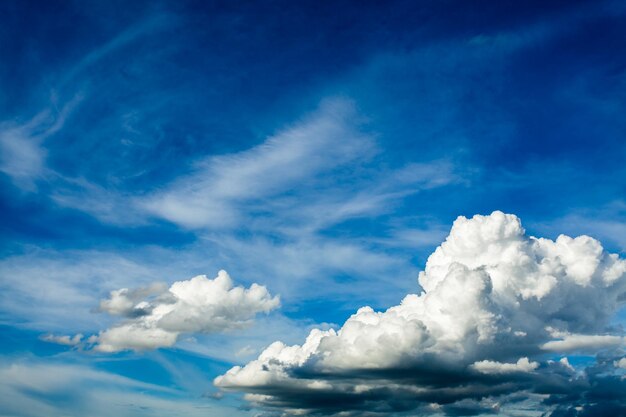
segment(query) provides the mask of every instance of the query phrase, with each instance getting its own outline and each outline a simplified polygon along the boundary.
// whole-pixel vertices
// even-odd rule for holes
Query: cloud
[[[31,192],[37,189],[36,182],[43,178],[45,174],[50,174],[45,161],[47,152],[43,146],[44,140],[61,130],[68,116],[82,98],[78,94],[74,99],[67,103],[58,111],[43,110],[26,123],[22,124],[6,121],[0,123],[0,171],[9,176],[15,185],[23,190]]]
[[[105,43],[100,45],[91,51],[72,67],[67,70],[60,82],[61,89],[69,84],[75,83],[92,67],[96,64],[101,62],[109,56],[131,45],[139,39],[148,35],[153,35],[158,32],[174,26],[176,24],[176,20],[172,14],[152,14],[146,18],[126,28],[112,39]]]
[[[47,103],[34,111],[35,115],[24,123],[19,120],[8,120],[0,121],[0,171],[9,176],[14,184],[23,191],[34,192],[38,190],[37,182],[45,181],[52,186],[51,196],[58,205],[77,208],[117,223],[131,223],[129,219],[124,220],[122,216],[112,214],[114,204],[118,210],[123,197],[88,181],[81,175],[74,177],[67,176],[61,167],[51,168],[47,163],[48,154],[60,149],[62,153],[67,153],[67,149],[61,149],[52,143],[46,143],[47,139],[58,134],[65,128],[68,117],[75,112],[79,103],[83,101],[97,72],[88,70],[142,38],[175,27],[177,20],[175,16],[170,14],[152,14],[128,28],[109,41],[93,49],[74,65],[68,68],[55,81],[55,85],[51,92],[46,91],[43,101]],[[72,97],[64,103],[58,97]],[[133,223],[139,223],[140,219],[133,217]],[[75,130],[69,129],[70,135],[75,134]]]
[[[375,132],[371,132],[351,99],[332,97],[322,101],[318,108],[266,138],[262,143],[240,151],[219,155],[201,155],[179,168],[184,173],[165,183],[153,183],[140,190],[126,188],[130,178],[118,178],[113,174],[105,185],[90,177],[56,172],[49,196],[57,205],[83,211],[105,223],[118,226],[155,224],[155,220],[165,220],[198,233],[228,233],[243,227],[272,239],[306,240],[315,234],[352,219],[377,217],[393,211],[407,196],[441,187],[466,182],[467,173],[445,158],[408,163],[398,167],[382,164]]]
[[[156,282],[171,282],[195,276],[204,271],[225,268],[234,276],[245,277],[246,288],[253,282],[266,283],[274,294],[279,294],[287,312],[308,304],[310,300],[322,298],[327,302],[358,306],[366,301],[388,306],[408,291],[411,282],[395,282],[387,277],[398,275],[409,276],[416,273],[408,262],[400,257],[381,253],[357,241],[341,239],[313,239],[293,244],[273,242],[269,239],[241,239],[216,237],[214,241],[203,240],[190,246],[171,248],[150,247],[124,248],[123,253],[89,250],[56,250],[25,247],[23,252],[0,261],[0,303],[5,323],[18,319],[28,329],[57,335],[92,334],[95,330],[110,328],[113,322],[129,316],[145,314],[144,310],[132,310],[147,297],[154,299],[162,292],[150,293]],[[307,327],[313,324],[307,316],[289,319],[279,313],[259,317],[251,328],[227,334],[197,335],[198,343],[188,343],[181,337],[177,346],[229,361],[242,360],[233,354],[248,344],[259,351],[273,341],[289,333],[288,343],[295,343],[308,333]],[[341,274],[359,279],[360,284],[355,286],[354,281],[336,279]],[[119,298],[110,296],[111,291],[118,291]],[[117,307],[103,301],[118,301]],[[97,314],[98,310],[108,313],[114,314]],[[208,259],[206,253],[214,254]]]
[[[88,366],[76,364],[55,362],[49,359],[45,362],[11,358],[11,363],[7,363],[3,357],[0,361],[0,415],[28,417],[51,416],[84,415],[99,417],[168,416],[183,415],[187,416],[226,415],[242,416],[247,414],[226,406],[220,406],[206,399],[191,398],[188,392],[173,388],[167,388],[118,375]]]
[[[503,363],[495,361],[485,360],[476,362],[469,367],[481,373],[488,374],[503,374],[517,372],[532,372],[539,366],[539,362],[530,362],[528,358],[524,357],[519,359],[516,363]]]
[[[95,350],[105,352],[115,352],[123,350],[146,350],[173,346],[181,333],[214,333],[247,327],[257,313],[267,313],[278,307],[280,303],[278,297],[272,297],[264,286],[253,284],[248,288],[234,287],[231,279],[225,271],[220,271],[217,277],[211,280],[202,275],[183,281],[174,282],[165,292],[160,285],[134,290],[123,289],[112,291],[109,298],[101,302],[100,309],[112,314],[125,316],[128,320],[101,332],[93,341]],[[146,296],[153,296],[152,300]]]
[[[444,186],[461,180],[453,165],[446,160],[437,160],[426,163],[414,163],[386,172],[375,171],[369,164],[378,152],[374,135],[363,131],[363,117],[358,114],[353,103],[349,99],[335,97],[324,100],[318,109],[299,121],[271,136],[259,145],[237,153],[205,157],[194,164],[192,171],[160,189],[134,200],[137,209],[167,220],[189,229],[221,229],[235,227],[245,222],[248,227],[276,231],[315,230],[339,223],[346,219],[382,213],[390,203],[415,192]]]
[[[587,236],[574,237],[559,236],[555,241],[527,236],[517,216],[496,212],[488,216],[458,217],[445,241],[428,258],[425,270],[418,275],[424,293],[407,295],[400,304],[380,313],[364,306],[350,317],[339,330],[313,330],[302,345],[288,346],[280,342],[271,343],[256,359],[243,366],[236,366],[213,381],[220,388],[247,392],[247,399],[261,408],[279,408],[291,414],[357,412],[363,410],[386,413],[419,408],[432,403],[441,405],[495,398],[504,402],[516,392],[554,394],[573,378],[572,369],[561,362],[543,362],[542,349],[568,334],[586,334],[592,341],[607,336],[622,338],[620,334],[610,334],[610,320],[626,298],[626,261],[605,251],[599,242]],[[572,346],[561,346],[565,352]],[[515,407],[512,398],[508,406]]]
[[[3,314],[14,319],[18,317],[31,328],[44,331],[65,333],[86,332],[105,325],[101,316],[90,313],[104,294],[114,288],[119,288],[132,281],[137,285],[149,286],[156,279],[165,279],[169,276],[178,276],[176,269],[181,265],[173,265],[174,260],[169,253],[154,248],[142,254],[155,260],[151,265],[129,252],[121,254],[91,250],[70,250],[60,251],[30,247],[24,247],[23,252],[6,258],[0,261],[0,274],[3,278],[0,282],[0,302]],[[193,263],[184,255],[179,255],[178,261]]]
[[[609,202],[605,205],[598,208],[579,208],[564,216],[553,220],[548,223],[537,222],[534,226],[548,233],[554,233],[558,231],[570,234],[581,233],[588,234],[603,241],[605,244],[609,244],[617,250],[626,253],[626,201],[618,200]]]
[[[144,213],[138,210],[131,204],[132,198],[125,194],[99,185],[84,178],[73,178],[63,176],[57,173],[58,181],[49,196],[58,206],[70,208],[84,212],[103,222],[117,226],[144,225],[148,223],[148,219]]]
[[[407,283],[389,278],[392,272],[400,271],[413,272],[409,263],[401,257],[375,250],[361,242],[351,239],[304,236],[284,241],[259,236],[246,239],[240,239],[233,236],[220,236],[216,241],[225,257],[225,262],[236,264],[243,275],[253,277],[272,276],[274,289],[284,296],[286,303],[300,303],[320,297],[327,299],[341,299],[346,300],[364,297],[371,300],[374,293],[377,303],[385,297],[389,300],[397,301],[398,297],[406,293]],[[355,288],[353,280],[339,280],[335,278],[342,275],[361,278],[359,287]],[[240,254],[246,254],[245,259],[241,259]]]
[[[273,197],[280,193],[315,182],[312,176],[321,171],[329,172],[349,162],[372,153],[374,146],[373,139],[356,131],[351,125],[356,116],[353,106],[348,100],[327,100],[317,112],[301,122],[274,135],[258,146],[235,154],[209,157],[196,163],[194,172],[174,182],[164,189],[142,200],[138,204],[152,214],[189,228],[212,227],[223,227],[238,222],[241,213],[237,209],[238,205]]]
[[[67,346],[77,346],[81,343],[84,336],[81,334],[77,334],[73,336],[65,335],[58,336],[58,335],[47,334],[41,337],[41,340],[48,342],[59,344]]]
[[[118,315],[128,317],[132,317],[144,315],[150,313],[151,305],[142,299],[155,295],[161,294],[167,290],[165,284],[159,283],[154,283],[147,287],[130,290],[127,288],[111,291],[109,299],[101,300],[99,310],[112,315]]]
[[[595,352],[601,349],[612,348],[626,345],[626,337],[622,337],[613,335],[582,335],[576,334],[574,335],[567,335],[561,340],[553,340],[546,343],[541,346],[542,349],[550,351],[562,352],[577,351],[588,351]]]
[[[62,167],[46,168],[46,187],[42,188],[56,205],[86,212],[104,223],[116,226],[166,227],[173,231],[177,225],[192,229],[199,238],[197,242],[180,250],[206,263],[206,251],[216,253],[208,268],[224,267],[256,281],[271,273],[281,294],[289,294],[297,302],[314,294],[312,277],[323,280],[322,295],[345,300],[355,299],[355,287],[342,277],[350,276],[350,281],[367,278],[362,287],[368,301],[355,301],[354,306],[366,302],[378,305],[394,302],[407,291],[408,282],[385,278],[400,273],[413,273],[408,254],[398,254],[398,247],[379,249],[381,242],[371,235],[361,236],[338,235],[332,228],[350,220],[375,218],[393,212],[407,196],[462,181],[457,167],[447,160],[441,159],[390,167],[376,159],[380,156],[375,134],[368,130],[354,103],[344,98],[328,98],[315,110],[252,147],[228,154],[199,156],[187,172],[164,184],[154,183],[128,193],[126,179],[111,174],[104,185],[87,172],[62,172]],[[39,310],[47,323],[39,328],[48,331],[90,331],[87,326],[78,329],[64,328],[59,320],[52,324],[53,316],[68,314],[62,291],[68,291],[84,307],[103,291],[126,286],[140,276],[139,286],[146,284],[148,272],[153,272],[157,279],[167,279],[166,272],[177,278],[191,276],[207,269],[206,264],[201,268],[191,268],[175,260],[179,255],[169,248],[162,251],[179,269],[151,257],[152,248],[134,250],[142,253],[130,260],[128,254],[95,254],[101,261],[91,260],[89,251],[60,251],[44,261],[34,256],[12,257],[8,263],[22,265],[9,271],[16,277],[28,274],[33,280],[17,280],[8,275],[4,286],[13,288],[25,299],[39,298],[30,286],[43,285],[54,290],[53,296],[37,301],[47,306],[55,300],[54,312]],[[13,308],[30,317],[39,313],[24,303],[16,303],[14,292],[7,296],[6,310]],[[137,236],[147,229],[120,229],[124,236]],[[91,270],[109,268],[106,283]],[[406,248],[416,235],[394,240]],[[82,313],[80,321],[102,320]],[[129,261],[139,270],[127,273]],[[63,276],[68,267],[70,263],[71,280]],[[160,218],[172,221],[175,225],[164,225]],[[388,288],[392,291],[374,290],[375,286]],[[248,254],[243,261],[240,253]],[[73,215],[63,209],[63,215]]]

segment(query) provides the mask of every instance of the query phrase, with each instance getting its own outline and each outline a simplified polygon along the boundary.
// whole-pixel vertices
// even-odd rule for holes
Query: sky
[[[0,417],[143,416],[275,417],[280,416],[626,416],[626,7],[622,1],[236,1],[7,1],[0,2]]]

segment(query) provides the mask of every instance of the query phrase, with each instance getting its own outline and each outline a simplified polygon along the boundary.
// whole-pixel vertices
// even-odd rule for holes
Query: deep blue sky
[[[554,238],[560,234],[596,236],[610,252],[626,253],[626,6],[620,1],[517,2],[513,1],[264,2],[172,1],[2,1],[0,7],[0,315],[3,370],[22,365],[25,381],[53,368],[73,383],[60,392],[39,387],[23,394],[36,411],[14,411],[14,404],[0,405],[0,414],[25,416],[66,411],[96,415],[83,398],[105,392],[125,415],[155,415],[171,406],[186,416],[213,407],[212,415],[249,415],[237,398],[213,399],[211,379],[233,364],[245,362],[274,340],[298,343],[311,326],[340,324],[363,304],[381,309],[397,303],[407,292],[420,292],[416,278],[431,251],[444,239],[455,217],[502,211],[519,215],[530,234]],[[238,284],[260,283],[282,298],[282,307],[241,333],[198,336],[157,352],[108,355],[81,352],[39,340],[43,334],[96,334],[113,321],[95,310],[111,289],[139,287],[155,280],[169,283],[201,274],[213,275],[225,268]],[[296,129],[303,139],[285,151],[289,164],[282,159],[285,133]],[[78,383],[72,372],[88,375]]]

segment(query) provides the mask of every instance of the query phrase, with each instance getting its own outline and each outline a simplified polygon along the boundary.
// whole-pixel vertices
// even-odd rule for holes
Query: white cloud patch
[[[488,374],[504,374],[518,372],[531,372],[539,367],[539,362],[530,362],[528,358],[524,357],[519,359],[516,363],[504,363],[495,361],[485,360],[476,362],[471,365],[471,368],[481,373]]]
[[[45,162],[47,152],[43,146],[43,142],[62,128],[66,119],[81,98],[77,96],[60,110],[55,112],[48,110],[42,111],[26,123],[22,124],[7,121],[0,123],[0,171],[9,176],[15,185],[26,191],[36,191],[36,182],[46,174],[48,169]]]
[[[147,286],[156,279],[164,279],[168,276],[178,276],[181,270],[189,276],[194,274],[193,269],[200,269],[185,256],[180,255],[176,260],[170,253],[154,248],[144,253],[146,259],[150,258],[155,260],[150,264],[128,252],[122,255],[90,250],[82,251],[69,250],[65,251],[58,251],[29,247],[22,253],[0,260],[0,303],[5,311],[13,317],[18,317],[34,329],[63,334],[89,331],[94,328],[101,328],[107,324],[102,315],[90,314],[98,303],[103,294],[113,288],[120,288],[133,281],[137,285]],[[173,261],[184,262],[193,266],[188,271]]]
[[[449,161],[441,160],[409,164],[394,170],[380,171],[369,165],[378,152],[374,135],[363,132],[363,117],[358,114],[351,101],[343,98],[331,98],[324,101],[317,110],[295,123],[279,131],[257,146],[236,153],[207,156],[196,162],[189,173],[180,177],[169,184],[142,197],[133,199],[135,209],[191,229],[225,230],[245,224],[247,228],[289,234],[315,231],[348,219],[379,214],[388,210],[391,203],[416,192],[447,185],[461,180],[455,168]]]
[[[248,416],[246,412],[241,412],[178,389],[151,384],[82,365],[53,362],[49,360],[45,363],[28,360],[23,358],[12,363],[0,362],[0,415],[5,416],[35,417],[48,416],[141,417],[166,417],[183,415],[197,417],[209,415],[226,416]]]
[[[124,350],[146,350],[173,346],[182,333],[216,333],[246,327],[251,323],[257,313],[267,313],[279,306],[280,302],[278,297],[272,297],[264,286],[253,284],[248,288],[234,287],[231,279],[225,271],[220,271],[215,279],[210,279],[202,275],[183,281],[174,282],[165,292],[160,284],[137,290],[124,289],[112,291],[109,298],[100,303],[101,310],[128,318],[125,322],[101,332],[93,341],[96,345],[93,349],[104,352],[114,352]]]
[[[117,290],[111,291],[109,299],[101,300],[99,308],[102,311],[112,315],[129,316],[138,316],[148,314],[151,304],[143,299],[161,294],[167,290],[166,284],[160,283],[155,283],[145,288],[132,289],[124,288]]]
[[[98,251],[54,250],[33,248],[0,261],[0,304],[8,316],[20,319],[31,330],[58,335],[93,334],[94,329],[108,329],[115,320],[146,314],[141,309],[133,310],[139,303],[156,298],[162,292],[150,293],[154,282],[170,282],[195,276],[207,270],[227,269],[235,277],[246,277],[246,286],[253,282],[271,283],[272,294],[281,294],[289,310],[316,297],[356,306],[374,299],[377,305],[387,305],[394,302],[410,288],[410,283],[391,280],[393,276],[409,276],[416,273],[405,260],[375,251],[359,242],[342,240],[323,240],[291,245],[272,242],[268,239],[247,241],[225,238],[214,242],[203,241],[183,249],[165,249],[157,247],[129,248],[120,254]],[[246,345],[253,346],[258,353],[263,347],[288,333],[288,343],[295,343],[307,334],[312,321],[293,322],[278,313],[259,317],[251,328],[226,334],[195,335],[199,343],[189,344],[184,342],[185,337],[180,338],[176,346],[228,361],[242,360],[234,354]],[[357,287],[353,281],[343,282],[334,278],[341,273],[360,279]],[[118,297],[104,296],[113,290],[119,292]],[[114,308],[112,300],[120,303]],[[97,314],[99,310],[107,313],[114,314]],[[208,259],[206,253],[214,254]]]
[[[560,236],[555,241],[527,236],[517,216],[496,212],[488,216],[458,217],[446,239],[429,258],[424,271],[418,275],[424,293],[407,295],[401,304],[381,313],[365,306],[351,316],[339,330],[313,330],[302,345],[287,346],[280,342],[273,343],[254,360],[242,367],[237,366],[215,379],[215,384],[225,389],[246,391],[250,400],[259,405],[282,408],[292,412],[316,410],[326,395],[342,395],[343,409],[357,409],[367,403],[372,410],[383,406],[390,391],[396,399],[410,393],[413,403],[455,401],[522,389],[513,383],[507,388],[467,382],[467,369],[494,377],[498,375],[516,380],[527,374],[545,372],[533,358],[547,345],[567,351],[573,347],[550,343],[566,334],[587,334],[587,340],[607,342],[606,336],[621,340],[622,335],[607,335],[609,320],[626,299],[626,261],[606,252],[598,241],[586,236],[574,238]],[[318,388],[328,385],[328,389],[310,388],[315,381]]]
[[[49,334],[41,336],[41,340],[48,342],[54,343],[67,346],[76,346],[80,345],[84,336],[80,333],[73,336],[65,335],[55,335]]]
[[[553,340],[543,344],[541,348],[548,351],[565,352],[575,351],[582,352],[595,352],[601,349],[614,348],[626,345],[626,337],[611,335],[594,335],[568,334],[560,340]]]
[[[103,292],[124,287],[144,286],[153,280],[180,279],[220,267],[256,282],[271,275],[273,288],[294,303],[322,297],[358,305],[368,303],[383,305],[396,302],[411,286],[410,281],[398,281],[394,276],[407,276],[415,271],[407,254],[397,250],[412,247],[416,239],[432,243],[434,238],[424,232],[396,239],[392,250],[370,233],[346,234],[333,232],[333,227],[354,219],[371,219],[393,212],[408,195],[462,181],[458,166],[449,160],[424,160],[397,167],[384,164],[373,133],[350,100],[330,97],[318,109],[276,132],[255,146],[224,155],[200,155],[188,171],[172,181],[128,194],[123,186],[128,178],[111,177],[101,184],[89,175],[81,176],[44,167],[46,186],[42,188],[56,204],[86,212],[103,222],[118,225],[147,225],[156,218],[165,219],[194,230],[199,238],[193,244],[176,250],[147,246],[108,252],[39,249],[31,247],[0,262],[0,272],[6,278],[0,284],[3,309],[25,320],[30,327],[66,334],[108,326],[107,318],[89,313]],[[30,303],[38,303],[38,309],[30,308]],[[205,255],[208,251],[214,254],[209,260]]]
[[[210,157],[197,163],[193,173],[176,181],[164,190],[142,200],[138,204],[155,215],[189,228],[230,226],[237,222],[242,214],[237,208],[243,203],[270,197],[315,181],[313,177],[315,173],[330,171],[349,162],[372,154],[375,145],[372,139],[357,132],[349,121],[356,117],[351,103],[344,100],[328,100],[319,111],[300,123],[269,138],[262,144],[240,153]]]

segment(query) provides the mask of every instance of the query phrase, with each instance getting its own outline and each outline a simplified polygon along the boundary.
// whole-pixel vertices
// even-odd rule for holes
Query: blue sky
[[[7,1],[0,4],[0,319],[2,344],[0,351],[0,414],[10,416],[110,415],[144,416],[173,415],[249,416],[281,410],[270,404],[256,405],[229,391],[223,394],[212,381],[233,366],[249,363],[272,341],[300,344],[312,328],[336,329],[363,305],[381,311],[398,304],[405,295],[422,292],[417,279],[431,253],[445,240],[456,217],[501,211],[518,215],[528,235],[557,239],[558,234],[593,236],[611,253],[626,254],[626,8],[622,2],[386,2],[237,2]],[[114,290],[166,285],[202,274],[212,278],[226,269],[237,286],[261,285],[280,298],[280,307],[254,310],[245,325],[177,333],[175,344],[152,350],[103,352],[82,343],[54,343],[53,337],[84,335],[84,340],[121,323],[100,304]],[[617,334],[625,315],[617,307],[611,324]],[[453,415],[459,408],[432,411]]]

